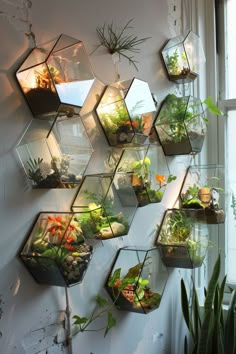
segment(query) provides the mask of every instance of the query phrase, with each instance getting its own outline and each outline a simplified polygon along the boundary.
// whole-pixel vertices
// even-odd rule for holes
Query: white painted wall
[[[0,354],[67,353],[67,349],[55,341],[59,332],[58,342],[63,338],[64,322],[59,316],[65,309],[65,296],[64,289],[36,284],[19,259],[17,254],[39,211],[69,211],[75,190],[31,190],[27,188],[23,171],[17,159],[14,149],[26,126],[32,117],[25,101],[16,83],[15,71],[29,50],[30,44],[24,33],[29,31],[30,21],[38,45],[57,38],[62,32],[83,41],[89,54],[97,45],[96,27],[112,21],[118,26],[122,26],[133,17],[134,33],[139,37],[152,36],[149,41],[140,46],[141,52],[134,57],[139,61],[139,70],[138,74],[125,60],[119,64],[119,72],[122,79],[137,77],[148,82],[159,102],[170,92],[176,90],[175,86],[167,80],[159,55],[160,49],[166,40],[179,32],[181,28],[181,1],[175,0],[139,0],[119,1],[107,0],[93,1],[33,0],[32,8],[28,8],[32,3],[28,0],[0,0],[0,7],[0,24],[1,41],[0,52],[0,216]],[[189,279],[191,271],[171,270],[160,308],[148,315],[144,315],[115,311],[117,325],[104,340],[102,333],[96,332],[81,333],[73,338],[73,354],[144,354],[179,354],[183,352],[184,328],[180,303],[180,280],[183,275]],[[165,208],[172,207],[178,194],[178,187],[182,180],[184,171],[190,162],[188,157],[168,158],[171,173],[179,175],[177,181],[168,187],[163,203],[150,205],[138,210],[128,236],[121,239],[110,240],[97,248],[82,284],[69,289],[69,295],[72,314],[88,315],[93,305],[92,299],[98,293],[105,295],[103,284],[118,248],[128,245],[152,246],[155,239],[156,225],[160,223]],[[83,117],[96,152],[88,169],[88,173],[103,172],[108,146],[93,114],[89,114]],[[92,66],[97,77],[105,83],[114,82],[115,72],[111,56],[100,49],[90,57]],[[100,327],[103,321],[95,325]]]

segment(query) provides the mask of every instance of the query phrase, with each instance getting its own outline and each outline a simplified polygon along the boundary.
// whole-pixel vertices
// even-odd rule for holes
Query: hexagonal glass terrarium
[[[114,182],[112,174],[106,174],[102,175],[89,175],[85,176],[73,203],[72,206],[72,210],[76,213],[76,217],[80,224],[85,238],[92,239],[99,239],[104,240],[127,235],[137,207],[137,200],[134,192],[131,186],[126,188],[126,196],[120,193],[119,189]]]
[[[142,144],[148,136],[156,114],[156,109],[148,84],[144,81],[134,78],[135,79],[115,83],[107,87],[98,105],[96,110],[99,120],[107,138],[109,144],[113,146],[127,144]]]
[[[158,249],[156,248],[149,249],[133,247],[126,247],[120,249],[118,252],[110,273],[105,284],[105,287],[118,309],[128,311],[146,314],[158,308],[161,301],[168,276],[167,270],[161,259]]]
[[[157,133],[165,155],[195,154],[200,152],[202,148],[206,132],[206,119],[201,100],[192,96],[178,97],[173,94],[169,94],[164,100],[158,113],[157,118],[154,124]]]
[[[135,192],[140,206],[144,206],[148,204],[161,202],[167,185],[176,177],[170,174],[166,159],[161,146],[153,145],[144,145],[146,146],[132,147],[124,150],[116,169],[116,180],[121,190],[122,186],[125,192],[126,183],[131,184]]]
[[[83,175],[93,152],[90,142],[81,119],[77,114],[72,117],[69,117],[63,113],[59,113],[55,121],[50,121],[37,119],[33,119],[27,129],[16,149],[18,155],[27,176],[34,188],[73,188],[79,185]]]
[[[224,167],[217,165],[195,165],[188,168],[180,193],[180,197],[181,207],[186,210],[186,213],[197,220],[211,224],[223,223],[225,220],[225,214],[223,208],[225,200],[224,179]]]
[[[192,268],[200,267],[204,260],[208,246],[208,231],[207,226],[190,217],[183,209],[168,209],[165,213],[161,224],[159,228],[157,240],[157,244],[160,250],[163,260],[167,267]]]
[[[181,35],[170,39],[166,44],[162,50],[161,53],[167,72],[169,80],[173,81],[178,84],[182,83],[186,83],[194,81],[198,76],[200,69],[200,64],[205,62],[205,57],[200,38],[196,33],[190,31],[185,35]]]
[[[20,257],[34,278],[38,283],[59,286],[71,286],[81,282],[84,276],[92,255],[93,247],[85,243],[82,231],[79,223],[75,218],[73,213],[62,213],[44,212],[40,213],[31,231],[28,239],[20,253]]]
[[[20,86],[31,110],[35,116],[47,116],[56,112],[61,109],[64,104],[78,107],[82,107],[95,79],[90,64],[88,56],[86,52],[82,41],[73,38],[63,34],[52,44],[50,43],[39,48],[34,48],[17,71],[16,76]]]

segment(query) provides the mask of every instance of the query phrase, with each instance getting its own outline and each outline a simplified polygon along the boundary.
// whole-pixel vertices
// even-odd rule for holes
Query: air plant
[[[138,71],[137,65],[138,61],[134,60],[134,56],[128,54],[129,52],[134,53],[138,53],[140,50],[138,46],[143,43],[151,37],[139,38],[135,35],[131,34],[125,34],[126,31],[132,28],[130,25],[133,19],[132,19],[127,22],[123,28],[119,29],[112,24],[114,23],[108,24],[104,23],[104,25],[96,28],[96,31],[100,41],[100,43],[91,54],[93,54],[99,47],[103,46],[107,49],[110,54],[118,53],[119,57],[123,57],[129,61],[129,64],[134,66],[137,71]]]

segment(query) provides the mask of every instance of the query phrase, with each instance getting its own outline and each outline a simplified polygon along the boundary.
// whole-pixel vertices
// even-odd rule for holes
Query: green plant
[[[236,220],[236,198],[234,192],[232,195],[231,206],[233,210],[234,219]]]
[[[164,134],[164,140],[168,140],[172,141],[176,143],[187,140],[187,132],[194,131],[200,128],[201,130],[201,124],[199,120],[201,118],[204,123],[207,124],[209,120],[205,117],[205,113],[207,110],[211,113],[217,115],[222,115],[222,113],[218,107],[215,104],[210,96],[203,101],[198,100],[190,101],[188,97],[178,97],[173,94],[169,94],[166,98],[163,105],[159,115],[156,125],[158,129],[159,134]],[[203,104],[207,107],[204,112],[202,106]]]
[[[108,331],[116,325],[116,320],[113,316],[112,311],[114,307],[115,303],[115,301],[113,301],[111,305],[107,300],[99,295],[97,295],[95,299],[96,303],[96,305],[94,309],[88,317],[82,317],[78,315],[74,315],[73,318],[75,320],[73,324],[76,328],[75,329],[76,332],[95,331],[100,331],[104,330],[104,337],[107,335]],[[90,329],[90,325],[95,321],[103,316],[107,316],[107,321],[106,326],[101,328],[95,329]]]
[[[188,239],[191,234],[193,227],[194,221],[190,218],[185,215],[185,213],[179,210],[175,210],[170,213],[167,217],[168,218],[166,223],[165,230],[163,229],[160,234],[160,238],[161,242],[168,243],[181,243],[186,242],[187,238]]]
[[[224,277],[221,283],[219,281],[221,259],[219,255],[215,264],[207,289],[205,289],[205,297],[204,306],[201,310],[195,285],[193,284],[192,307],[192,311],[189,310],[189,300],[187,294],[186,288],[183,278],[181,281],[181,303],[184,319],[190,334],[193,344],[191,349],[187,338],[185,335],[184,348],[184,353],[201,354],[235,354],[236,350],[236,331],[235,316],[236,294],[234,289],[231,295],[231,299],[226,318],[224,320],[223,311],[223,299],[227,275]]]
[[[126,54],[130,52],[133,53],[138,53],[140,50],[138,46],[148,40],[151,37],[147,37],[139,39],[138,37],[132,34],[125,34],[126,31],[132,28],[130,25],[133,19],[130,19],[123,28],[119,29],[114,27],[113,23],[109,24],[104,23],[104,25],[95,29],[99,38],[100,43],[91,54],[95,52],[100,46],[104,46],[110,54],[118,53],[119,57],[122,56],[129,61],[129,64],[134,66],[138,72],[137,62],[132,55]]]
[[[179,54],[177,48],[172,55],[169,55],[167,52],[166,59],[166,65],[170,74],[173,75],[179,75],[181,71],[181,70],[178,64],[179,56]]]

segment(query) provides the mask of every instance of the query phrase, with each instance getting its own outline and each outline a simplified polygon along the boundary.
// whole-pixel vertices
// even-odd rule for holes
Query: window
[[[227,275],[227,281],[229,285],[236,286],[236,269],[235,265],[236,253],[236,203],[235,206],[235,212],[232,206],[233,195],[236,197],[236,161],[235,157],[236,149],[236,82],[235,78],[236,74],[236,69],[235,65],[236,61],[236,50],[235,46],[236,28],[235,14],[236,12],[236,0],[224,0],[218,7],[218,25],[219,53],[219,79],[220,105],[225,114],[225,124],[221,123],[221,128],[219,131],[219,150],[224,151],[225,165],[225,185],[227,197],[226,200],[226,213],[225,230],[226,240],[225,247],[226,257],[225,272]]]

